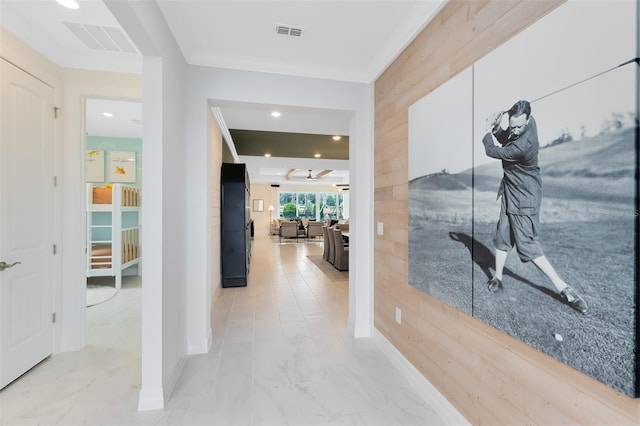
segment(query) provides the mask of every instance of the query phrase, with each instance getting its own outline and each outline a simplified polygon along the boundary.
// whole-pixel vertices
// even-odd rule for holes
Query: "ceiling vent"
[[[106,27],[95,25],[74,23],[65,21],[64,24],[78,39],[90,49],[99,50],[104,50],[116,52],[137,53],[136,49],[127,38],[125,34],[118,28],[112,27]]]
[[[302,34],[302,29],[283,25],[276,25],[276,30],[277,34],[293,36],[294,37],[300,37]]]

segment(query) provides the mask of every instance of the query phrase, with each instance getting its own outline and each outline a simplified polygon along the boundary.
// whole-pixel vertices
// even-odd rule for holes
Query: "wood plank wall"
[[[629,398],[471,317],[408,285],[408,107],[486,54],[561,4],[563,0],[472,0],[468,1],[450,1],[384,73],[375,81],[375,221],[385,223],[385,234],[375,239],[375,277],[374,324],[435,387],[448,398],[472,424],[594,424],[605,425],[640,424],[640,399]],[[395,323],[395,306],[402,308],[402,325]]]

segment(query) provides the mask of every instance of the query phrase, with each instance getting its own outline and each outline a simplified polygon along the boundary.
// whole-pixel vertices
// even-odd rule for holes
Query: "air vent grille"
[[[276,25],[276,30],[277,34],[293,36],[294,37],[300,37],[302,34],[302,28],[293,27],[285,25]]]
[[[84,24],[69,22],[64,21],[64,24],[84,45],[93,50],[105,50],[117,52],[138,53],[135,48],[119,28],[111,27],[104,27],[96,25]]]

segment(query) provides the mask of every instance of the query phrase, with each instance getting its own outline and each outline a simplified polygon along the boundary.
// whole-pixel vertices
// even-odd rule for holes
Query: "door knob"
[[[15,262],[11,264],[7,264],[6,262],[2,261],[0,261],[0,272],[6,270],[4,269],[10,268],[16,265],[22,263],[20,262]]]

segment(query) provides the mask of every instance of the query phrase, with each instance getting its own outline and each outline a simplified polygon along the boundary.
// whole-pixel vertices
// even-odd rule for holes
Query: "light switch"
[[[383,235],[384,231],[383,226],[383,222],[377,222],[377,234],[379,235]]]

